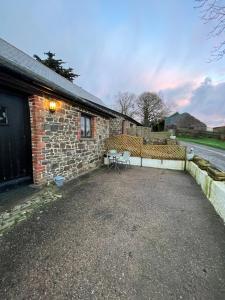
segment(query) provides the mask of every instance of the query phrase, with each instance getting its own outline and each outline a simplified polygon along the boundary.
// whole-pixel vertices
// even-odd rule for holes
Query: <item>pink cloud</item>
[[[177,101],[176,102],[177,106],[180,107],[184,107],[190,104],[190,98],[188,99],[181,99]]]
[[[225,82],[219,83],[214,83],[211,79],[207,77],[203,82],[202,79],[200,84],[196,84],[196,81],[186,83],[177,87],[168,89],[161,91],[167,104],[172,111],[188,112],[190,113],[208,125],[213,127],[223,125],[225,124],[225,107],[224,102],[225,86]]]
[[[185,72],[175,69],[163,69],[156,75],[157,74],[152,74],[152,72],[145,72],[140,75],[138,80],[140,85],[149,86],[150,89],[156,91],[168,89],[176,89],[176,88],[185,84],[188,82],[190,82],[190,78],[192,78],[191,80],[193,87],[194,88],[198,86],[201,83],[202,79],[202,75],[195,76],[193,79],[189,74],[185,74]]]

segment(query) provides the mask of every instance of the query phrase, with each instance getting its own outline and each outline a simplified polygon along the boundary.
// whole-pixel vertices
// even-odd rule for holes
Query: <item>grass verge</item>
[[[199,144],[205,145],[208,146],[219,149],[225,150],[225,141],[220,140],[212,138],[204,138],[206,137],[200,138],[201,137],[197,138],[184,136],[180,136],[176,138],[181,141],[194,143]]]

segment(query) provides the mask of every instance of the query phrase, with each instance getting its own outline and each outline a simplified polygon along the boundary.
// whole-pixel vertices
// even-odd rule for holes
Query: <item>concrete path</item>
[[[183,142],[182,140],[181,144],[186,146],[189,148],[187,149],[194,148],[194,153],[208,160],[218,168],[221,170],[225,171],[225,150],[213,148],[208,146],[193,143],[187,142]]]
[[[0,239],[0,299],[130,299],[218,299],[225,299],[225,227],[213,208],[190,176],[183,172],[144,168],[132,168],[119,174],[102,170],[93,173],[76,185],[69,184],[64,191],[64,199],[53,203],[41,213],[37,213],[28,221],[20,224],[12,231]]]

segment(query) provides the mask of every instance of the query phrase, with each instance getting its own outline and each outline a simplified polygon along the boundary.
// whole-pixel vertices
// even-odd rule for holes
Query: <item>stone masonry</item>
[[[123,134],[127,134],[128,128],[132,127],[130,126],[136,127],[136,124],[131,122],[127,120],[124,119],[126,118],[120,117],[119,116],[114,119],[110,119],[110,135],[116,135]]]
[[[49,99],[44,96],[33,95],[29,100],[31,124],[32,146],[33,174],[33,180],[35,184],[42,184],[52,180],[55,176],[60,175],[64,176],[68,180],[76,177],[80,174],[90,170],[101,164],[104,152],[104,141],[109,135],[109,119],[90,112],[68,102],[61,100],[57,100],[57,108],[55,113],[49,112]],[[82,112],[87,113],[92,116],[92,138],[80,138],[80,118]]]

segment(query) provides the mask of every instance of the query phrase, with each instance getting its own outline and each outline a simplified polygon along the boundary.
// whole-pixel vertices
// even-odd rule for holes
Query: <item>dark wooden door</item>
[[[7,91],[7,90],[0,89],[0,187],[8,183],[12,183],[21,180],[28,180],[32,178],[32,166],[31,143],[30,123],[28,101],[27,96]]]

